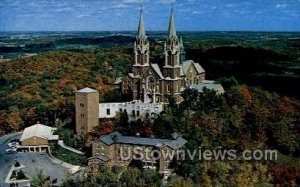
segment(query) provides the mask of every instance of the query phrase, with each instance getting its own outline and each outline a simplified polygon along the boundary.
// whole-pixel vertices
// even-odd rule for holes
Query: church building
[[[215,91],[217,95],[225,93],[222,85],[218,84],[213,81],[205,80],[205,71],[200,64],[193,61],[185,59],[185,53],[182,38],[177,36],[174,19],[173,10],[170,15],[168,34],[164,46],[164,63],[161,64],[150,62],[150,45],[146,35],[143,17],[143,11],[141,11],[136,39],[134,46],[134,63],[132,67],[132,72],[124,77],[120,77],[116,79],[115,84],[123,93],[131,95],[131,101],[127,102],[113,103],[99,103],[99,95],[98,91],[90,88],[85,88],[77,91],[75,98],[76,122],[76,133],[85,133],[92,132],[95,127],[99,125],[99,120],[104,119],[112,119],[116,117],[118,113],[126,111],[130,119],[143,119],[147,116],[154,117],[162,112],[170,96],[174,97],[177,103],[183,101],[181,94],[186,88],[194,89],[201,93],[206,89]]]
[[[150,45],[146,35],[143,17],[143,11],[141,10],[136,40],[134,44],[134,63],[132,67],[132,73],[129,73],[127,76],[118,78],[115,84],[121,89],[123,93],[132,95],[132,100],[140,100],[146,103],[160,103],[168,104],[168,96],[173,96],[177,103],[182,102],[181,92],[187,88],[197,89],[199,92],[203,92],[203,87],[216,91],[217,94],[222,94],[224,91],[223,87],[219,84],[215,84],[214,81],[205,81],[205,71],[200,64],[195,62],[192,60],[186,60],[182,37],[178,37],[176,31],[173,10],[171,12],[168,31],[166,40],[164,44],[164,64],[159,64],[154,62],[150,62]]]

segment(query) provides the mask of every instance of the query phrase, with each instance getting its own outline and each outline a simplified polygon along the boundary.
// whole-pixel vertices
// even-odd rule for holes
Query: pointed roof
[[[138,32],[137,36],[140,38],[146,38],[145,30],[143,16],[143,9],[141,9],[139,23],[138,28]]]
[[[25,128],[21,136],[20,141],[22,141],[28,138],[36,136],[39,137],[44,138],[50,140],[58,140],[59,138],[59,136],[57,135],[53,135],[54,130],[56,130],[56,128],[53,128],[45,125],[39,124],[35,124],[35,125]]]
[[[163,76],[159,67],[158,64],[154,63],[151,63],[151,66],[161,79],[163,79]]]
[[[97,90],[92,89],[88,87],[85,88],[77,91],[77,93],[88,93],[97,92]]]
[[[180,48],[183,49],[184,49],[184,46],[182,36],[180,36]]]
[[[202,74],[200,73],[205,73],[205,71],[199,63],[195,63],[193,60],[187,60],[183,62],[182,63],[182,75],[186,75],[188,70],[192,64],[194,66],[197,72],[197,73]]]
[[[173,13],[173,9],[172,7],[171,12],[169,23],[168,36],[170,38],[177,37],[176,32],[175,23]]]

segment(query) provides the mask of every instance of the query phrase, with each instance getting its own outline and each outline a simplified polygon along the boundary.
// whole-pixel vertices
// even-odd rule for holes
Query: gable
[[[182,67],[182,71],[183,75],[187,75],[187,74],[191,67],[195,68],[196,73],[199,74],[204,73],[205,71],[201,66],[199,63],[196,63],[192,60],[187,60],[183,62]]]
[[[157,75],[159,79],[163,79],[163,75],[162,74],[159,66],[157,65],[159,64],[151,64],[151,68],[150,71],[152,71],[152,74],[156,74],[156,77]]]

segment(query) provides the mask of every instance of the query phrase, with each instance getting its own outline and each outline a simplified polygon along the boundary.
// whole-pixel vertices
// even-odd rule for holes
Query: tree
[[[35,175],[32,177],[31,184],[34,187],[50,187],[51,185],[51,183],[47,176],[46,177],[43,173],[43,170],[37,170]]]
[[[114,173],[108,170],[107,170],[104,172],[99,174],[96,178],[96,182],[101,185],[104,186],[109,184],[113,184],[116,180],[117,179],[117,175]]]
[[[118,90],[114,89],[110,91],[104,95],[104,101],[107,102],[121,102],[123,101],[122,97],[123,97],[121,92]]]
[[[128,167],[127,170],[124,171],[120,178],[120,180],[121,182],[126,184],[126,186],[131,187],[135,186],[139,186],[141,183],[141,172],[140,170],[136,168]]]
[[[142,173],[142,180],[146,186],[160,186],[161,180],[161,175],[157,172],[153,170],[147,170]]]
[[[11,131],[15,132],[20,130],[23,129],[23,121],[21,115],[21,114],[18,108],[15,107],[11,108],[11,109],[9,113],[6,117],[5,121],[7,125],[8,125],[11,130]]]

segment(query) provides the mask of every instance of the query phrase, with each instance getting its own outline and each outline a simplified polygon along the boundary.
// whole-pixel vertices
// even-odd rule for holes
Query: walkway
[[[84,155],[84,153],[78,150],[68,146],[64,144],[63,140],[59,140],[58,142],[58,146],[59,145],[63,148],[78,154],[83,155]]]

